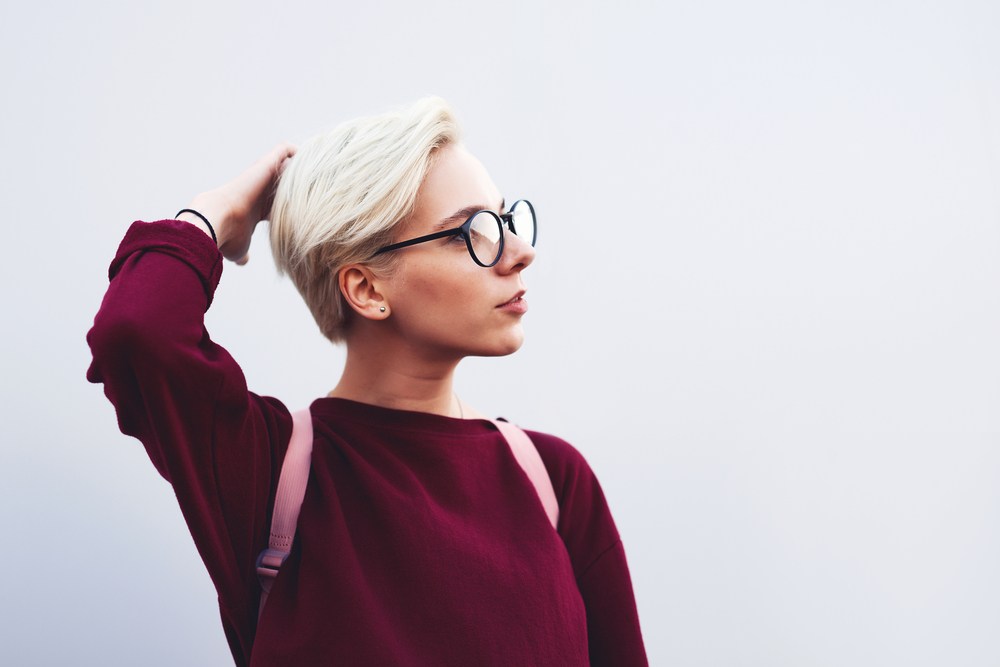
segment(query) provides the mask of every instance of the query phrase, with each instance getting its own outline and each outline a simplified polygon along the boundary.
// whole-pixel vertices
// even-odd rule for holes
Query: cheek
[[[439,332],[453,330],[458,333],[475,324],[476,314],[483,309],[484,292],[481,285],[482,277],[470,271],[464,264],[457,266],[435,264],[410,266],[399,274],[400,284],[398,303],[394,307],[405,327],[415,332],[435,330]]]
[[[475,292],[473,285],[475,277],[453,267],[442,267],[435,265],[407,271],[403,276],[404,299],[409,303],[420,303],[422,308],[443,309],[454,308],[468,300],[469,296]]]

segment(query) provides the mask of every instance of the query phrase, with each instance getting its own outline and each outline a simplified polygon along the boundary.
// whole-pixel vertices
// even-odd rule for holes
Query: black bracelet
[[[213,241],[218,244],[217,236],[213,227],[206,217],[198,211],[188,208],[179,210],[175,217],[176,218],[183,213],[190,213],[196,216],[202,220],[208,228],[211,234]]]

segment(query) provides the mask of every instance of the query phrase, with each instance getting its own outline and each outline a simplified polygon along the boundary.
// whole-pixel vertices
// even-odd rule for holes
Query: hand
[[[277,180],[287,160],[295,154],[296,148],[290,144],[281,144],[274,148],[234,179],[219,187],[202,193],[196,196],[189,207],[202,213],[212,224],[216,232],[220,250],[225,258],[242,265],[248,261],[248,251],[253,233],[258,223],[269,213]],[[193,216],[183,213],[179,218],[204,226]]]

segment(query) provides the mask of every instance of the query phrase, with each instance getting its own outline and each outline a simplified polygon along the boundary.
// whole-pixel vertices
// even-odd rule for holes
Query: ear
[[[388,306],[379,288],[381,282],[368,266],[361,264],[350,264],[341,268],[338,274],[338,282],[339,288],[346,301],[357,314],[371,320],[383,320],[389,316]]]

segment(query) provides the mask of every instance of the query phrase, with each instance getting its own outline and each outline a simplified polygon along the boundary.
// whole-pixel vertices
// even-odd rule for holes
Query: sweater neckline
[[[491,431],[496,431],[496,427],[487,419],[463,419],[423,412],[390,408],[337,397],[321,397],[313,401],[310,408],[315,416],[328,419],[335,423],[339,421],[349,421],[376,428],[454,435],[480,436]]]

